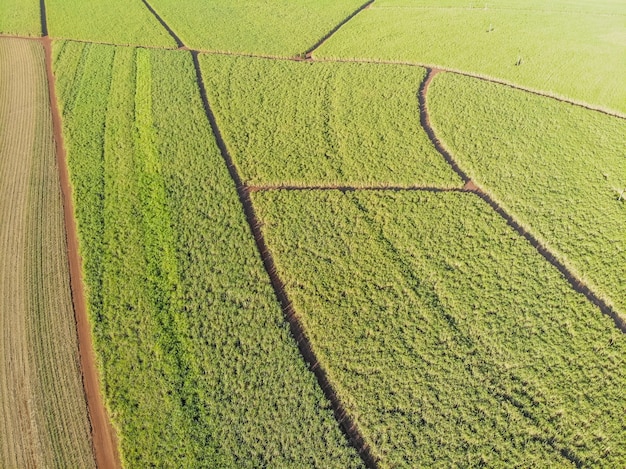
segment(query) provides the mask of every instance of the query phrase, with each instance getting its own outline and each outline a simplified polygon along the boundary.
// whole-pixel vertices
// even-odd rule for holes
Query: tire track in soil
[[[325,35],[316,43],[311,47],[304,52],[303,56],[307,59],[311,59],[312,53],[333,36],[338,30],[359,13],[364,10],[368,8],[373,4],[375,0],[370,0],[362,5],[339,23]]]
[[[464,189],[475,194],[483,200],[498,214],[506,221],[508,225],[529,242],[545,259],[557,269],[570,284],[575,291],[582,294],[604,314],[611,318],[616,326],[622,333],[626,333],[626,320],[618,315],[614,309],[595,293],[529,231],[526,229],[493,198],[481,188],[475,184],[459,166],[452,156],[442,145],[435,133],[430,123],[430,118],[427,106],[427,92],[433,78],[443,70],[427,68],[427,75],[422,84],[418,93],[420,108],[420,116],[422,125],[435,147],[463,180],[465,184]]]
[[[273,257],[265,241],[261,228],[261,224],[256,214],[250,196],[250,189],[244,184],[224,141],[209,103],[199,62],[199,51],[189,49],[150,6],[146,0],[142,0],[153,14],[163,25],[182,50],[189,51],[192,57],[198,88],[205,113],[230,176],[234,183],[239,199],[262,261],[291,332],[301,354],[315,376],[322,391],[331,404],[335,418],[350,443],[356,450],[367,468],[377,469],[377,461],[353,419],[345,410],[325,371],[320,365],[311,344],[287,294],[284,283],[279,277]]]
[[[97,467],[102,469],[121,468],[121,463],[115,431],[111,424],[102,396],[89,320],[82,276],[82,268],[69,173],[62,132],[62,124],[56,92],[53,68],[52,41],[48,34],[45,0],[40,0],[42,32],[43,36],[41,40],[45,53],[45,61],[59,178],[61,188],[70,277],[70,286],[75,316],[81,371],[90,424],[93,449]]]
[[[295,185],[246,185],[246,190],[251,193],[257,192],[278,191],[338,191],[342,192],[373,191],[406,192],[404,191],[429,192],[437,193],[446,192],[474,192],[473,187],[445,187],[423,186],[362,186],[328,185],[305,185],[301,186]]]

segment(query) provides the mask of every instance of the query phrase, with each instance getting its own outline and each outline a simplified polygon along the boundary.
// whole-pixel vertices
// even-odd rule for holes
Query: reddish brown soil
[[[402,192],[406,191],[427,192],[473,192],[474,189],[466,187],[467,185],[461,188],[457,187],[452,187],[412,186],[390,186],[386,185],[370,186],[325,185],[250,185],[246,186],[246,190],[251,193],[257,192],[276,191],[339,191],[343,192],[366,191],[379,191]]]
[[[56,93],[52,64],[51,40],[47,36],[41,39],[45,50],[46,66],[48,82],[60,183],[62,191],[70,276],[70,282],[77,329],[81,370],[91,426],[93,447],[97,466],[102,469],[115,468],[120,468],[121,464],[117,448],[117,443],[115,432],[110,423],[101,394],[97,369],[81,273],[82,273],[73,203],[68,171],[66,163],[66,154],[63,142],[61,120]]]

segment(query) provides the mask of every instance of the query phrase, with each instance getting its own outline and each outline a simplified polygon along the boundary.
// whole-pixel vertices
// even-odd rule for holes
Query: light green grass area
[[[425,70],[417,67],[398,67],[375,64],[351,64],[311,63],[217,56],[201,56],[202,71],[210,102],[227,145],[245,181],[254,185],[272,184],[381,185],[418,185],[459,186],[461,182],[434,148],[420,124],[417,92],[425,74]]]
[[[626,17],[619,15],[572,14],[559,12],[476,9],[373,8],[359,14],[318,50],[314,56],[322,58],[352,58],[411,62],[436,66],[492,77],[522,86],[626,114],[626,89],[623,78],[626,74]]]
[[[393,192],[271,192],[252,193],[266,238],[294,306],[324,367],[349,412],[354,416],[374,453],[381,458],[380,467],[619,467],[626,464],[625,430],[623,397],[626,386],[626,337],[614,327],[613,322],[570,287],[560,274],[476,195],[459,193]]]
[[[190,0],[182,3],[176,0],[151,0],[151,5],[185,43],[189,47],[206,50],[250,53],[279,56],[295,56],[304,53],[326,35],[339,23],[362,5],[366,0],[301,0],[296,2],[288,0]]]
[[[74,192],[90,314],[108,406],[119,434],[124,467],[360,467],[361,461],[342,435],[329,405],[301,357],[285,323],[257,251],[235,191],[204,114],[190,53],[113,47],[64,42],[55,45],[55,66],[64,119],[64,131]]]
[[[557,11],[561,12],[614,15],[626,15],[626,4],[621,0],[526,0],[522,2],[518,0],[376,0],[371,8],[397,7],[412,8],[467,8],[493,10],[498,9],[530,10],[537,11]]]
[[[125,1],[118,0],[46,0],[49,33],[51,37],[125,45],[140,45],[170,47],[175,48],[176,44],[169,34],[144,5],[140,0]]]
[[[0,33],[30,36],[41,36],[40,8],[38,0],[2,0],[0,3]]]
[[[429,93],[429,107],[432,122],[437,134],[470,177],[492,194],[511,213],[541,239],[599,293],[616,306],[622,316],[626,319],[626,200],[619,201],[619,191],[626,188],[626,120],[616,118],[505,87],[451,74],[436,76]]]

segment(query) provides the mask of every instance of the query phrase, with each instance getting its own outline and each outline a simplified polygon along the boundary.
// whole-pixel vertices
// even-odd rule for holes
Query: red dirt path
[[[52,65],[51,39],[47,36],[41,39],[45,52],[45,58],[53,125],[60,184],[62,193],[70,276],[70,281],[77,332],[81,370],[91,427],[93,449],[98,468],[121,468],[115,432],[111,424],[101,395],[90,325],[87,314],[86,300],[83,287],[81,263],[69,174],[66,163],[66,152],[63,144],[61,119],[59,111]]]

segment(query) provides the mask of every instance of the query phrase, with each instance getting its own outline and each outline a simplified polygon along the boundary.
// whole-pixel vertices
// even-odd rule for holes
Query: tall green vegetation
[[[397,67],[373,64],[310,63],[205,55],[200,58],[209,97],[225,140],[245,182],[255,185],[271,184],[314,185],[421,185],[458,186],[461,182],[434,148],[420,124],[417,92],[425,74],[424,69],[413,67]]]
[[[475,8],[376,8],[376,4],[354,18],[315,53],[318,58],[352,58],[411,62],[458,70],[491,77],[626,114],[626,91],[622,77],[626,76],[626,51],[624,41],[624,18],[622,14],[596,14],[592,12],[566,13],[558,11]]]
[[[501,9],[553,11],[598,14],[626,14],[626,4],[620,0],[527,0],[523,2],[519,0],[376,0],[374,7],[399,7],[422,8],[434,7],[443,8],[463,8],[493,10]]]
[[[268,244],[296,311],[348,411],[354,416],[373,452],[381,458],[380,467],[536,467],[619,467],[626,464],[623,394],[626,387],[626,337],[614,327],[612,321],[575,292],[559,273],[477,195],[460,193],[401,192],[273,191],[252,193]]]
[[[46,0],[49,33],[52,37],[127,45],[141,45],[170,47],[175,48],[176,44],[167,32],[141,1],[107,0]]]
[[[619,190],[626,188],[626,121],[596,112],[482,81],[450,74],[435,76],[429,96],[432,123],[438,135],[470,177],[492,194],[511,213],[534,233],[585,281],[617,308],[622,317],[626,318],[626,204],[619,199]]]
[[[41,36],[41,27],[39,9],[39,2],[36,0],[3,0],[0,4],[0,33],[31,36]]]
[[[233,185],[215,143],[201,103],[190,53],[65,43],[57,44],[55,66],[63,109],[64,123],[91,316],[107,402],[120,437],[122,457],[127,467],[358,467],[361,461],[340,432],[327,401],[303,361],[291,337],[258,254]]]
[[[340,22],[363,4],[365,0],[301,0],[297,2],[286,0],[250,0],[242,1],[220,0],[190,0],[182,3],[175,0],[152,0],[150,3],[187,45],[197,49],[217,51],[239,52],[281,56],[293,56],[301,54],[310,48],[335,27]]]

